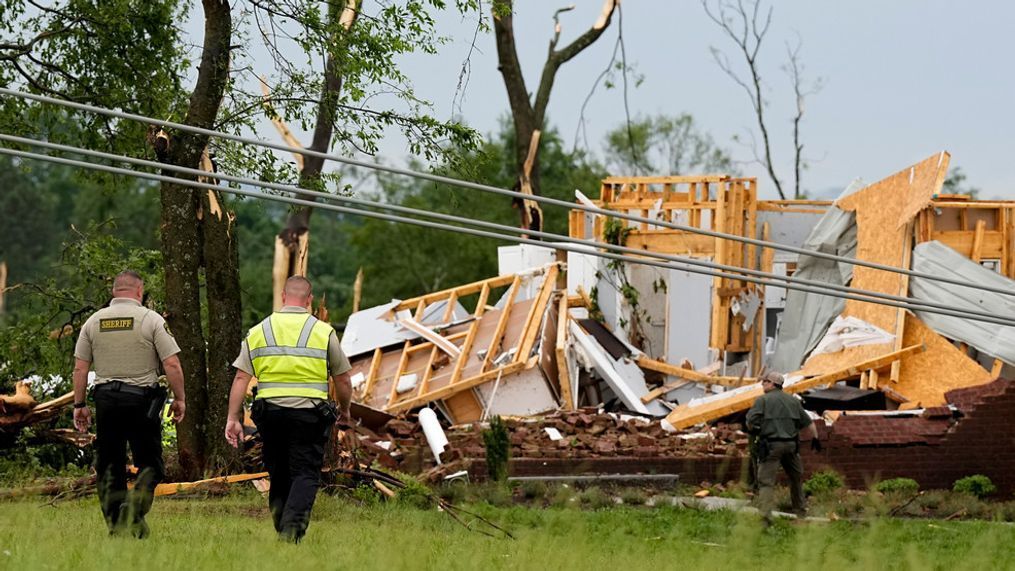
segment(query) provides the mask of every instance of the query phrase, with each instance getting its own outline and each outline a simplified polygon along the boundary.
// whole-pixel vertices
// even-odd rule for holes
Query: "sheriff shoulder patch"
[[[125,331],[133,330],[134,326],[134,317],[126,317],[124,318],[117,318],[99,319],[99,326],[100,332]]]

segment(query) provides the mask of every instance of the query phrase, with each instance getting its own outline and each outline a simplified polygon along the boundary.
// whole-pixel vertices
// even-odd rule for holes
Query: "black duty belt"
[[[125,383],[121,381],[116,380],[95,385],[95,391],[104,390],[102,391],[121,392],[127,394],[146,396],[150,395],[152,390],[154,387],[141,387]]]
[[[798,437],[791,437],[789,438],[766,438],[767,441],[772,442],[794,442],[798,440]]]

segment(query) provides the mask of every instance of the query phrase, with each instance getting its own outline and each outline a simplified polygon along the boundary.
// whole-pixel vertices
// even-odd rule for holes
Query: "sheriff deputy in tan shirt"
[[[74,391],[74,422],[78,431],[87,432],[91,423],[91,413],[85,401],[88,372],[93,369],[96,375],[93,395],[96,411],[96,464],[97,484],[101,508],[111,535],[128,534],[144,539],[150,532],[144,516],[151,508],[155,486],[164,478],[161,413],[168,392],[159,385],[159,369],[163,369],[174,396],[171,410],[176,424],[183,420],[185,409],[184,378],[178,355],[180,349],[162,316],[141,305],[145,288],[142,278],[134,271],[123,271],[114,280],[110,305],[92,314],[83,326],[75,348]],[[139,473],[134,489],[129,496],[126,487],[127,444]]]

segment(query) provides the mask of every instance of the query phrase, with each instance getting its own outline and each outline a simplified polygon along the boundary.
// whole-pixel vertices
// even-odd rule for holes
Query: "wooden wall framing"
[[[628,177],[610,177],[603,180],[599,199],[593,202],[602,208],[703,229],[749,237],[758,236],[757,215],[758,210],[820,212],[830,203],[826,201],[757,201],[757,179],[713,175],[708,176]],[[718,263],[758,270],[760,258],[757,246],[654,225],[647,222],[631,223],[625,246],[660,253],[711,259]],[[714,278],[712,291],[709,345],[721,351],[750,352],[759,342],[764,321],[759,308],[752,327],[745,331],[742,326],[745,317],[731,315],[731,305],[738,295],[745,293],[764,298],[763,286],[727,278]],[[571,237],[603,241],[604,218],[576,210],[571,210],[568,230]],[[754,360],[753,370],[760,367],[760,360]]]
[[[414,318],[420,320],[428,306],[441,302],[448,302],[441,322],[451,323],[455,303],[465,296],[478,294],[477,306],[468,322],[448,326],[437,331],[460,350],[459,358],[453,358],[427,340],[411,340],[398,347],[385,349],[377,347],[372,354],[354,361],[351,374],[364,374],[365,380],[355,395],[357,400],[367,405],[393,414],[425,405],[433,401],[443,401],[456,422],[468,422],[479,419],[483,407],[471,389],[500,377],[502,383],[511,381],[509,376],[537,365],[538,358],[529,358],[537,340],[544,314],[556,287],[556,279],[561,268],[559,262],[547,266],[542,272],[543,282],[534,299],[516,300],[523,281],[523,275],[500,276],[402,301],[392,311],[412,310]],[[398,380],[409,373],[418,375],[414,389],[400,394],[397,390]],[[508,287],[504,306],[498,309],[491,307],[491,291],[504,286]],[[495,358],[513,348],[515,352],[507,361],[495,364]]]

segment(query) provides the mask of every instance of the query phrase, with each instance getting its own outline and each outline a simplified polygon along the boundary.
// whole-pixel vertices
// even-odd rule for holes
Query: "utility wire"
[[[578,244],[592,248],[603,248],[629,255],[646,256],[689,265],[800,284],[808,286],[939,309],[954,310],[954,306],[812,280],[716,263],[708,261],[655,252],[539,231],[526,230],[500,224],[430,211],[343,196],[286,185],[220,173],[210,173],[206,171],[76,147],[10,135],[0,133],[0,141],[38,147],[157,169],[168,170],[200,177],[212,177],[217,179],[275,190],[374,208],[380,208],[409,215],[422,216],[460,224],[467,224],[494,230],[518,234],[522,233],[548,240]],[[994,314],[966,309],[968,315],[1015,320]]]
[[[533,195],[454,178],[358,160],[303,148],[299,148],[232,134],[89,105],[0,87],[0,94],[52,104],[123,119],[131,120],[234,141],[305,156],[311,156],[363,168],[387,172],[443,184],[514,197],[621,219],[774,249],[837,262],[916,277],[1009,296],[1015,296],[1015,290],[996,287],[868,261],[747,237],[688,226],[662,220],[655,220],[626,213],[537,195]]]
[[[302,206],[306,206],[394,222],[507,241],[546,247],[546,242],[518,236],[513,236],[469,228],[465,228],[399,216],[294,198],[278,196],[266,193],[222,186],[201,182],[81,161],[21,151],[0,147],[0,153],[21,158],[45,161],[63,165],[152,180],[200,189],[213,190]],[[1006,326],[1015,326],[1015,321],[997,317],[978,317],[965,312],[937,309],[908,303],[888,301],[876,301],[869,297],[845,293],[834,293],[828,290],[788,283],[781,284],[771,280],[689,267],[595,250],[590,251],[586,248],[557,243],[553,248],[567,251],[609,259],[730,279],[823,295],[872,303],[911,310],[945,315]],[[202,173],[202,177],[215,178],[216,173]]]

